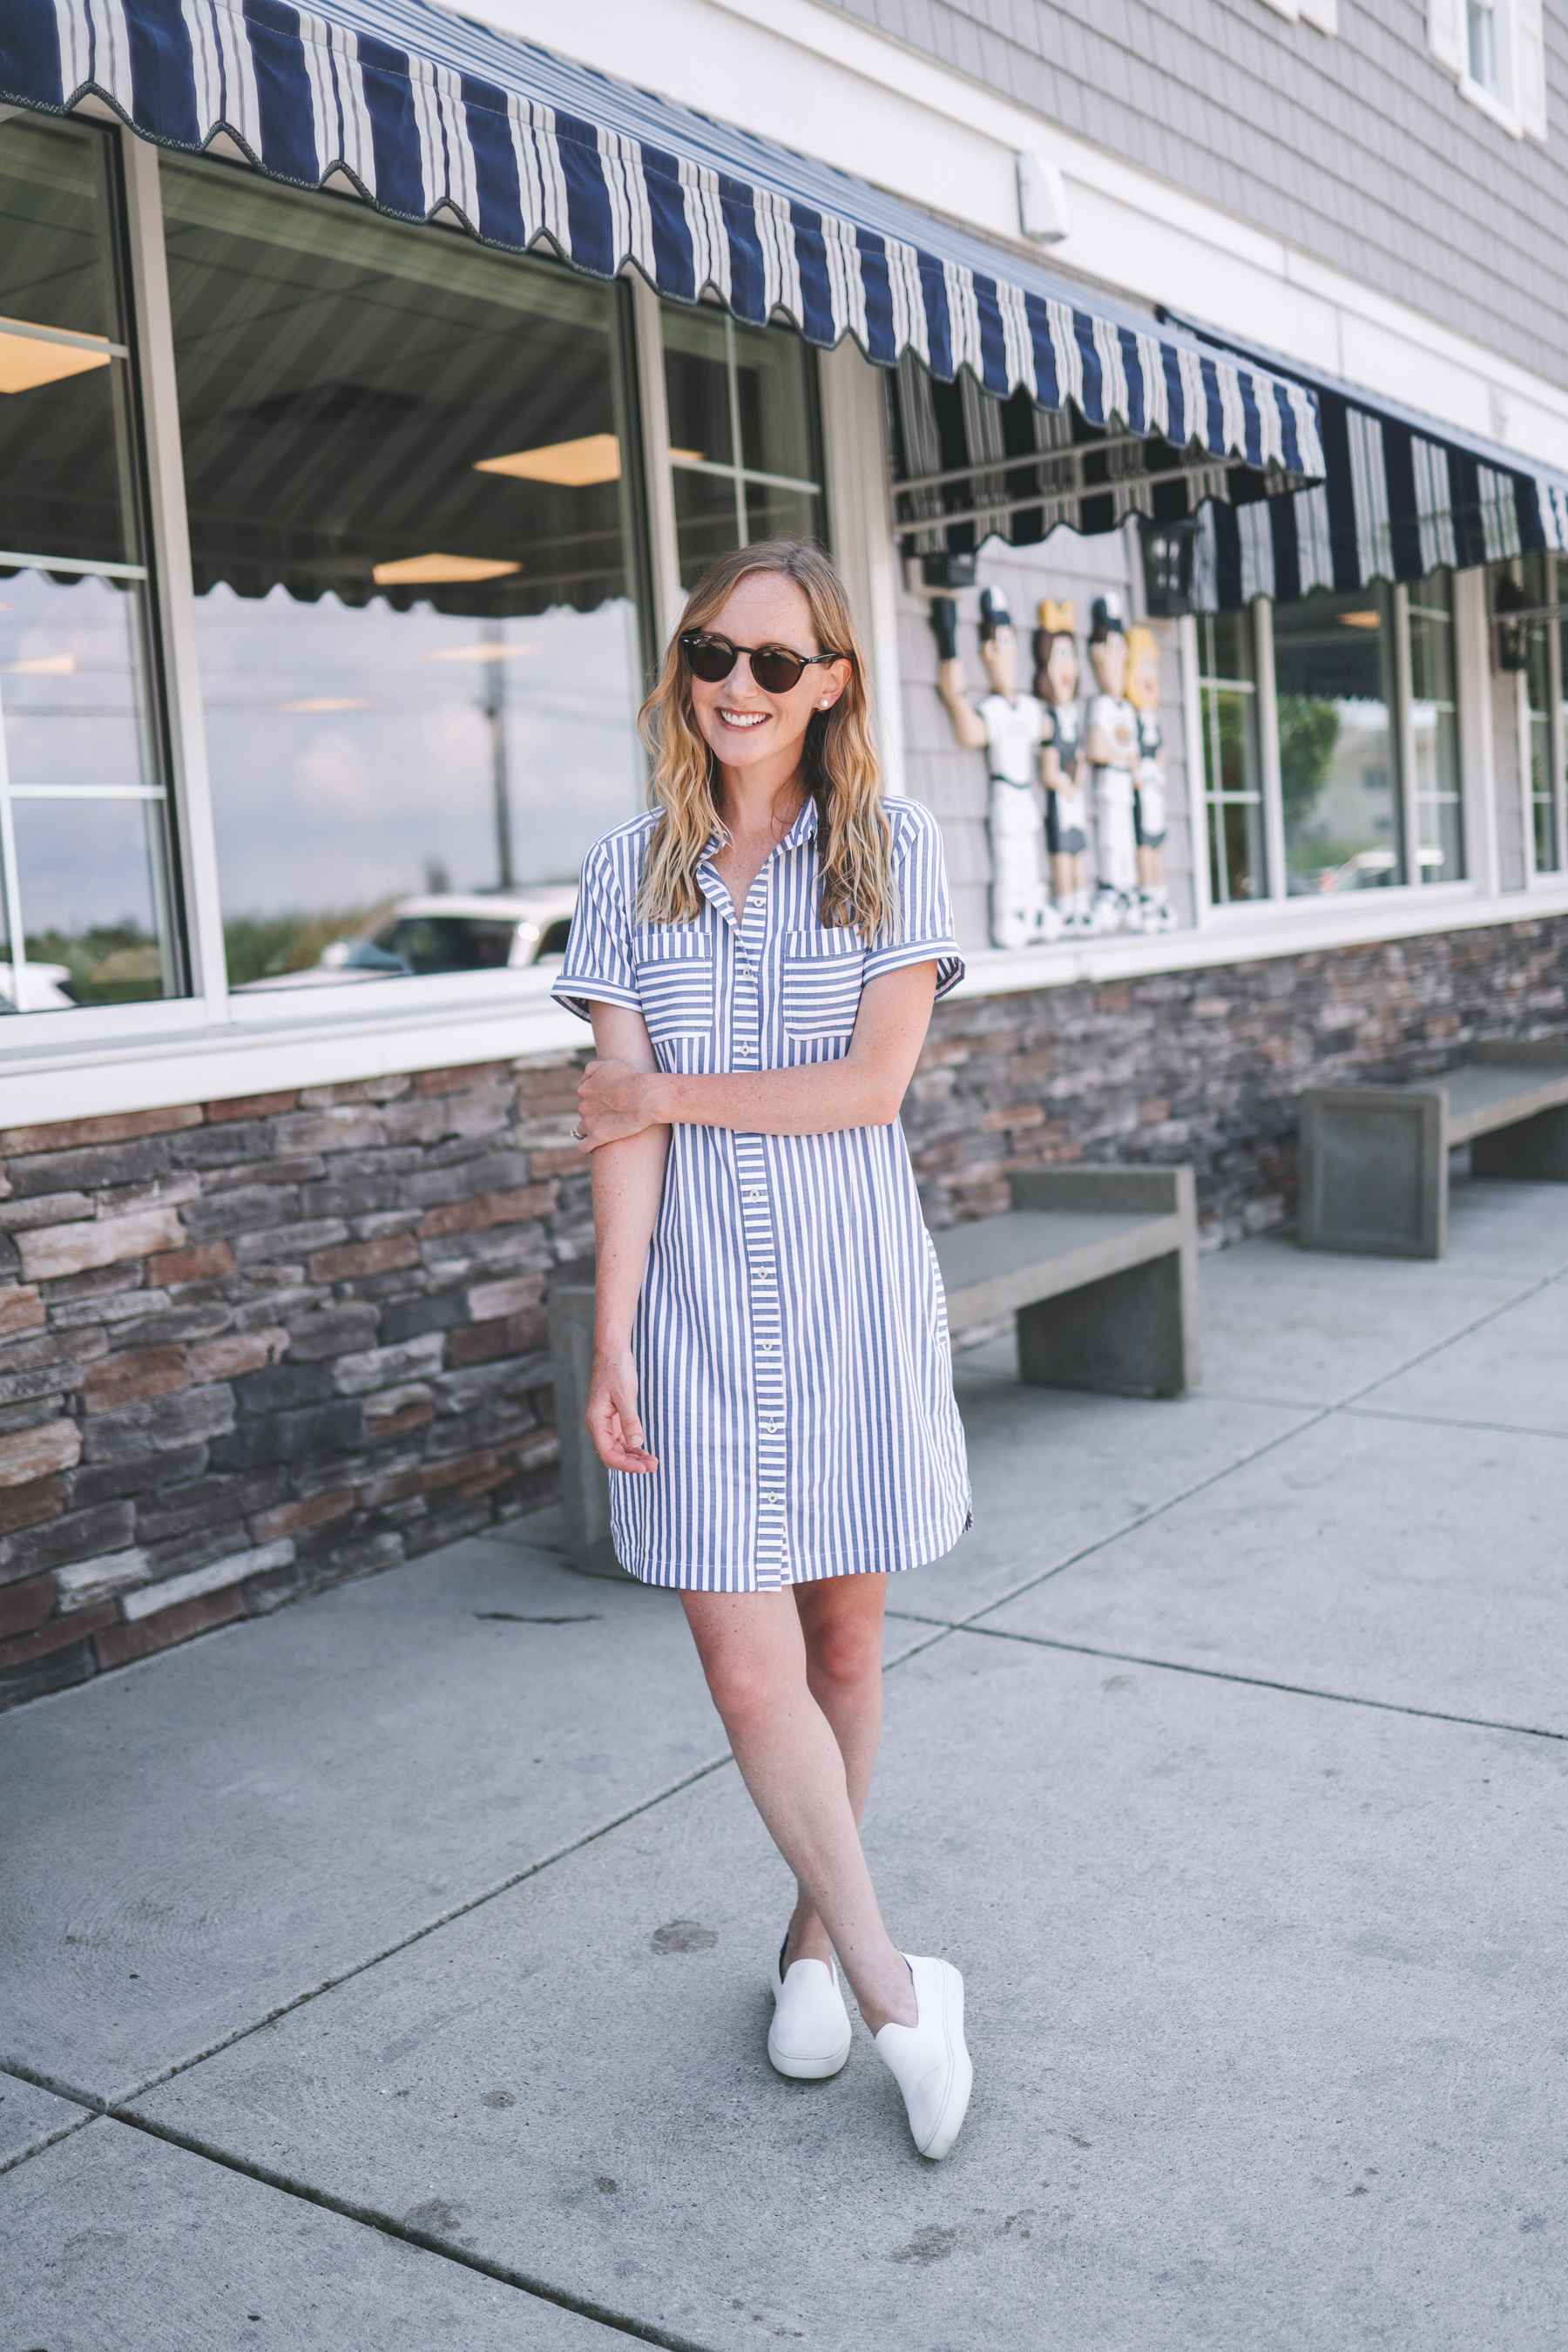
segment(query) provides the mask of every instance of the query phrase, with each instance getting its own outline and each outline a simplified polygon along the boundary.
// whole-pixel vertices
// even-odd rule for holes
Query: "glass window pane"
[[[809,396],[808,355],[802,340],[781,328],[763,331],[736,325],[733,332],[743,466],[750,469],[810,482],[817,478],[818,468],[812,443],[813,404]]]
[[[785,488],[748,479],[745,486],[745,499],[748,544],[763,540],[781,538],[815,541],[821,540],[821,500],[816,493]]]
[[[1409,590],[1408,602],[1417,829],[1417,872],[1422,882],[1463,879],[1464,865],[1451,593],[1448,574],[1438,573]]]
[[[1294,894],[1384,886],[1403,879],[1395,767],[1388,593],[1380,587],[1336,596],[1320,593],[1274,609],[1275,662],[1288,889]]]
[[[1205,793],[1208,803],[1211,898],[1218,905],[1266,897],[1268,893],[1253,650],[1253,628],[1250,612],[1202,616],[1198,624]]]
[[[12,815],[26,931],[30,1010],[62,1009],[65,1005],[128,1002],[173,992],[161,946],[160,803],[145,800],[19,799],[13,802]]]
[[[51,577],[37,571],[0,575],[0,704],[4,707],[5,758],[11,789],[42,786],[155,786],[159,781],[155,739],[146,701],[142,590],[138,584],[87,575]]]
[[[540,262],[500,257],[247,183],[219,168],[164,163],[171,288],[215,812],[231,985],[343,983],[406,969],[449,970],[527,961],[542,923],[570,912],[570,887],[592,840],[640,805],[645,774],[635,726],[643,667],[616,292]],[[382,929],[405,920],[422,927],[383,950]]]
[[[741,544],[736,507],[735,476],[727,472],[705,473],[678,467],[672,471],[681,586],[690,588],[715,560]]]
[[[0,857],[8,972],[0,978],[5,1003],[26,1012],[162,996],[177,991],[176,944],[169,918],[161,735],[153,700],[139,533],[133,408],[121,298],[115,142],[84,127],[15,117],[0,124],[0,548],[47,562],[0,570]],[[125,567],[118,577],[76,568],[81,564]]]
[[[667,307],[661,314],[669,437],[672,453],[721,465],[733,463],[726,314],[708,307],[688,311]]]
[[[110,347],[123,341],[114,266],[116,247],[108,179],[112,146],[102,135],[16,116],[0,125],[0,547],[17,551],[112,562],[139,561],[132,471],[127,463],[127,364]]]

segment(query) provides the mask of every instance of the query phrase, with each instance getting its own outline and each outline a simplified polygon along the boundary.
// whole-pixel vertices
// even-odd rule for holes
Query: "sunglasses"
[[[699,631],[682,632],[679,642],[688,670],[704,683],[718,684],[730,676],[741,653],[747,654],[755,685],[769,695],[784,695],[795,689],[807,667],[833,662],[842,657],[832,651],[807,657],[783,647],[751,648],[735,646],[723,637]]]

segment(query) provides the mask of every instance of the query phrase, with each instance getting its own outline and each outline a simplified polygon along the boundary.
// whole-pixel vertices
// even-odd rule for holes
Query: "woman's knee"
[[[879,1618],[873,1622],[859,1615],[828,1618],[806,1629],[806,1644],[812,1681],[826,1682],[841,1690],[851,1690],[880,1678],[881,1664],[881,1627]]]

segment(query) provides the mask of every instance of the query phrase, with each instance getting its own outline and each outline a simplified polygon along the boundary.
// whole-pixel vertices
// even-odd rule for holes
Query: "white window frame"
[[[1482,5],[1483,0],[1427,0],[1427,47],[1434,60],[1454,77],[1459,95],[1512,137],[1545,142],[1548,134],[1542,0],[1484,0],[1493,19],[1497,68],[1494,86],[1475,79],[1470,72],[1469,19],[1472,5]]]

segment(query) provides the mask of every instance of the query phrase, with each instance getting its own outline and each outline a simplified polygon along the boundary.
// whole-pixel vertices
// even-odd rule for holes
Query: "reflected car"
[[[553,886],[490,893],[439,893],[401,898],[358,938],[330,942],[313,968],[243,983],[243,992],[431,974],[522,969],[558,965],[563,959],[577,897],[575,886]]]
[[[37,1011],[75,1008],[79,1003],[69,966],[28,961],[24,967],[21,1005],[13,1001],[14,971],[8,962],[0,960],[0,1016],[20,1011]]]

